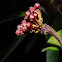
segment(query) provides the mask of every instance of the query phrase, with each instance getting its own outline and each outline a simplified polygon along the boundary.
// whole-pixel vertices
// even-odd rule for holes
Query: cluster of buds
[[[34,6],[35,7],[29,7],[29,9],[30,10],[26,11],[25,15],[24,20],[22,20],[21,24],[20,24],[17,26],[16,35],[19,35],[17,36],[24,34],[26,32],[30,32],[30,33],[34,32],[35,33],[39,33],[39,31],[42,35],[42,33],[46,35],[49,34],[53,35],[59,42],[62,48],[62,39],[54,29],[50,26],[44,23],[43,25],[42,21],[43,22],[42,14],[40,8],[40,4],[39,3],[35,3]]]
[[[17,27],[16,33],[17,35],[21,35],[25,33],[24,32],[28,31],[32,24],[31,23],[26,21],[27,20],[22,20],[21,25],[20,23]]]
[[[21,24],[20,24],[17,26],[16,35],[21,35],[25,33],[26,32],[30,32],[30,33],[34,32],[35,33],[39,33],[41,29],[41,25],[43,21],[42,14],[40,8],[40,4],[39,3],[35,3],[33,8],[32,6],[28,8],[30,9],[26,11],[25,15],[24,20],[22,20]]]

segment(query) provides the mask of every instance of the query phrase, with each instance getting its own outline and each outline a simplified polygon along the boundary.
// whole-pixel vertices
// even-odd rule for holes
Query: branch
[[[62,39],[54,29],[50,26],[46,24],[42,24],[41,27],[41,33],[45,34],[45,35],[49,34],[53,36],[57,39],[61,46],[62,48]]]

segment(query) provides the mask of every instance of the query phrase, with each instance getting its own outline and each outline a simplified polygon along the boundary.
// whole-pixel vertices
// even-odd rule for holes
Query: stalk
[[[62,49],[62,39],[56,31],[50,26],[46,24],[42,24],[41,27],[41,33],[45,34],[45,35],[49,34],[53,36],[57,39],[61,46]]]

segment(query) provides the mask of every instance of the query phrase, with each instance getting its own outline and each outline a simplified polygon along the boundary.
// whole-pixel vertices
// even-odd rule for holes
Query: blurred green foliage
[[[46,53],[46,62],[58,62],[58,59],[59,51],[47,50]]]
[[[59,51],[60,50],[56,47],[50,46],[51,47],[43,48],[41,52],[43,52],[49,50],[55,51]]]

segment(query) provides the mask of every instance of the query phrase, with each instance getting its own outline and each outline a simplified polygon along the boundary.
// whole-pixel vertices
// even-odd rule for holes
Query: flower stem
[[[41,33],[45,34],[45,35],[49,34],[53,36],[57,39],[61,46],[62,48],[62,39],[56,31],[50,26],[46,24],[42,24],[41,27]]]
[[[51,29],[51,33],[50,34],[54,36],[59,42],[62,48],[62,39],[56,31],[52,28]]]

